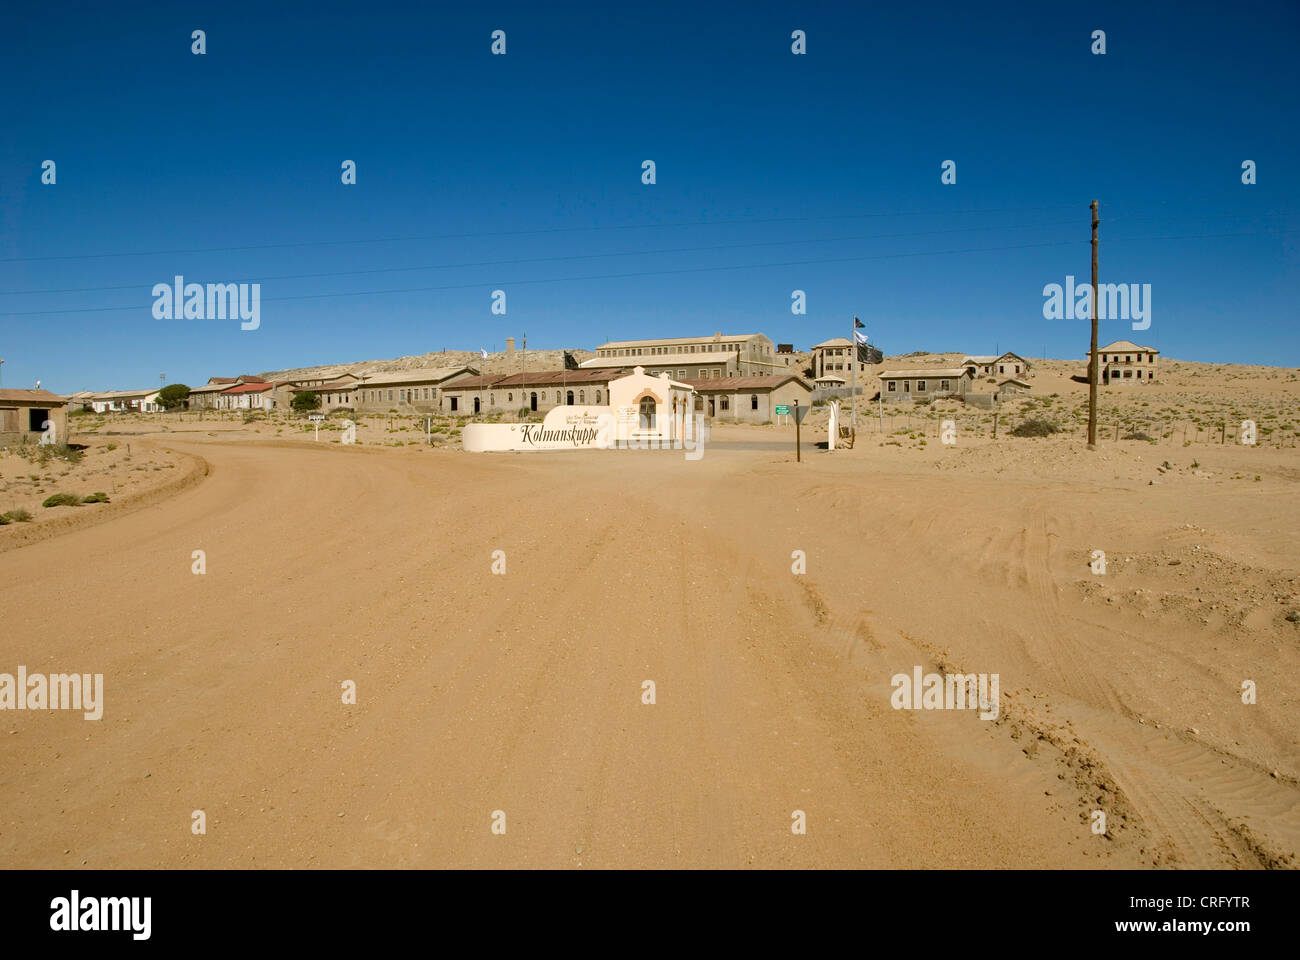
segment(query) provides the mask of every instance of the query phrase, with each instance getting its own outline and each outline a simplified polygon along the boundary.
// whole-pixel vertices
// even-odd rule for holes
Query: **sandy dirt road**
[[[863,451],[794,463],[786,444],[718,445],[696,464],[671,451],[497,455],[171,438],[158,443],[208,463],[203,483],[143,510],[0,554],[0,670],[104,673],[106,708],[99,722],[68,712],[7,711],[0,716],[0,864],[27,867],[446,867],[600,867],[1287,866],[1300,836],[1296,749],[1297,646],[1273,641],[1273,624],[1235,645],[1174,609],[1147,614],[1091,596],[1075,582],[1099,532],[1136,550],[1167,546],[1181,503],[1169,492],[1131,532],[1125,527],[1131,490],[1096,488],[1081,502],[1057,482],[984,478],[957,483],[929,468],[873,470]],[[894,711],[888,678],[915,666],[1001,674],[1001,717],[994,723],[966,711]],[[1253,558],[1294,577],[1293,521],[1260,520]],[[1240,676],[1267,678],[1271,692],[1248,715],[1232,708]],[[1107,811],[1107,836],[1089,832],[1093,809]],[[191,833],[192,811],[206,812],[207,835]],[[806,551],[807,574],[792,574],[792,551]],[[205,550],[207,573],[191,573],[192,551]],[[794,810],[806,812],[807,835],[791,833]],[[492,834],[493,811],[505,811],[506,835]],[[351,680],[359,702],[342,704],[341,683]],[[656,704],[642,704],[643,681],[655,681]],[[495,550],[505,551],[506,574],[491,573]]]

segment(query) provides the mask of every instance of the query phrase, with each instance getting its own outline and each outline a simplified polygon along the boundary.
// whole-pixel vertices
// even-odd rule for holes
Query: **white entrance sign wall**
[[[541,424],[470,423],[462,431],[463,449],[470,452],[583,449],[606,449],[617,446],[669,447],[694,439],[691,418],[695,393],[689,385],[673,381],[665,374],[656,377],[644,373],[643,367],[636,367],[633,373],[609,382],[609,406],[558,406],[549,410]]]

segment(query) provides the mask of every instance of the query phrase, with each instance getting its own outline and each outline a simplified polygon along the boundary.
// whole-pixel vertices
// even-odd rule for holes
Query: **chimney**
[[[506,352],[507,358],[513,357],[515,350],[515,341],[513,337],[506,337]]]

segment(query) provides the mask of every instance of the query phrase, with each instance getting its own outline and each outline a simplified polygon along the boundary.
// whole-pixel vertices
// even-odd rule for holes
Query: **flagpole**
[[[856,377],[857,355],[857,319],[854,315],[851,329],[850,344],[851,387],[850,404],[851,424],[851,437],[855,440],[856,412]]]

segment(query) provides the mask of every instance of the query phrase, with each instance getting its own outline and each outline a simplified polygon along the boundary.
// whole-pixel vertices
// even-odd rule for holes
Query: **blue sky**
[[[758,331],[801,348],[846,332],[855,313],[887,354],[924,349],[1082,357],[1088,323],[1043,320],[1043,285],[1089,275],[1088,201],[1102,201],[1101,281],[1152,284],[1152,328],[1136,334],[1122,321],[1102,323],[1102,341],[1129,336],[1180,359],[1300,365],[1296,73],[1300,7],[1295,2],[947,5],[691,4],[409,4],[8,4],[0,26],[0,347],[3,384],[69,391],[204,382],[209,376],[454,349],[503,349],[505,337],[527,335],[530,348],[592,347],[607,339]],[[193,282],[261,281],[261,328],[243,332],[233,320],[155,320],[150,289],[178,274]],[[507,55],[490,55],[492,30],[506,30]],[[793,289],[807,291],[807,315],[790,313]],[[191,30],[206,30],[207,54],[191,54]],[[1241,184],[1241,161],[1256,161],[1258,184]],[[807,55],[791,54],[792,30],[807,32]],[[1092,30],[1106,30],[1107,54],[1090,53]],[[507,315],[490,313],[495,288],[507,291]],[[340,183],[342,161],[357,162],[357,184]],[[942,161],[956,161],[957,184],[940,183]],[[41,184],[41,163],[56,161],[57,184]],[[640,182],[645,159],[656,161],[656,184]]]

